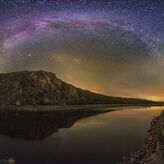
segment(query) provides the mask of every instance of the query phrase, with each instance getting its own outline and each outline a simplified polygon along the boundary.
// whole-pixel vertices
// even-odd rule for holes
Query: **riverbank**
[[[164,106],[164,104],[158,105],[160,104],[93,104],[89,105],[37,105],[31,106],[33,105],[19,106],[0,106],[0,110],[16,110],[39,111],[47,111],[70,110],[84,110],[99,109],[103,110],[104,109],[109,108],[111,109],[107,109],[112,111],[123,107],[127,108],[136,107],[140,108],[141,107],[149,107],[160,106]]]
[[[141,148],[138,152],[134,153],[127,157],[123,157],[121,162],[117,163],[120,164],[163,164],[164,162],[164,110],[159,116],[155,117],[152,121],[149,129],[148,130],[147,135]]]

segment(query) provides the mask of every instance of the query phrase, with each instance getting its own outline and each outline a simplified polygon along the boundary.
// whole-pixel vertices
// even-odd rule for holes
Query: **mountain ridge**
[[[146,104],[163,103],[161,102],[157,102],[149,100],[133,98],[126,98],[109,96],[96,93],[76,87],[63,81],[57,77],[54,73],[41,70],[39,71],[29,71],[25,70],[20,72],[4,73],[0,74],[0,105],[18,105],[16,106],[25,105],[66,105],[89,104],[137,104],[135,105],[142,104]]]

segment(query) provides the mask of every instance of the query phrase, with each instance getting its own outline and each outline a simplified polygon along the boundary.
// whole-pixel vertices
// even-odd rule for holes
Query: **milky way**
[[[162,0],[156,1],[151,0],[145,1],[115,0],[98,1],[84,0],[74,1],[69,0],[65,1],[39,0],[0,0],[0,58],[0,72],[10,72],[24,70],[45,70],[54,72],[62,79],[79,87],[108,95],[145,98],[156,100],[164,100],[164,17],[164,4]]]

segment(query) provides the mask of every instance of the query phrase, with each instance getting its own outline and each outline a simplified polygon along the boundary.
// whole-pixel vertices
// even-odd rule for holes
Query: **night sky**
[[[44,70],[53,72],[61,79],[74,85],[81,88],[108,95],[143,98],[155,100],[164,100],[164,0],[158,0],[91,0],[0,0],[0,72],[10,72],[24,70]]]

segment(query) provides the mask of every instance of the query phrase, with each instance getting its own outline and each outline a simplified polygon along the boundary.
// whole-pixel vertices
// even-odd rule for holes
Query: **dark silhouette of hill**
[[[42,71],[23,71],[19,72],[9,73],[4,74],[0,74],[0,105],[4,106],[11,105],[65,105],[88,104],[132,104],[136,105],[147,104],[149,105],[154,104],[162,104],[162,102],[157,102],[141,99],[130,98],[126,98],[107,96],[100,94],[95,93],[75,87],[57,78],[56,75],[50,72]]]

